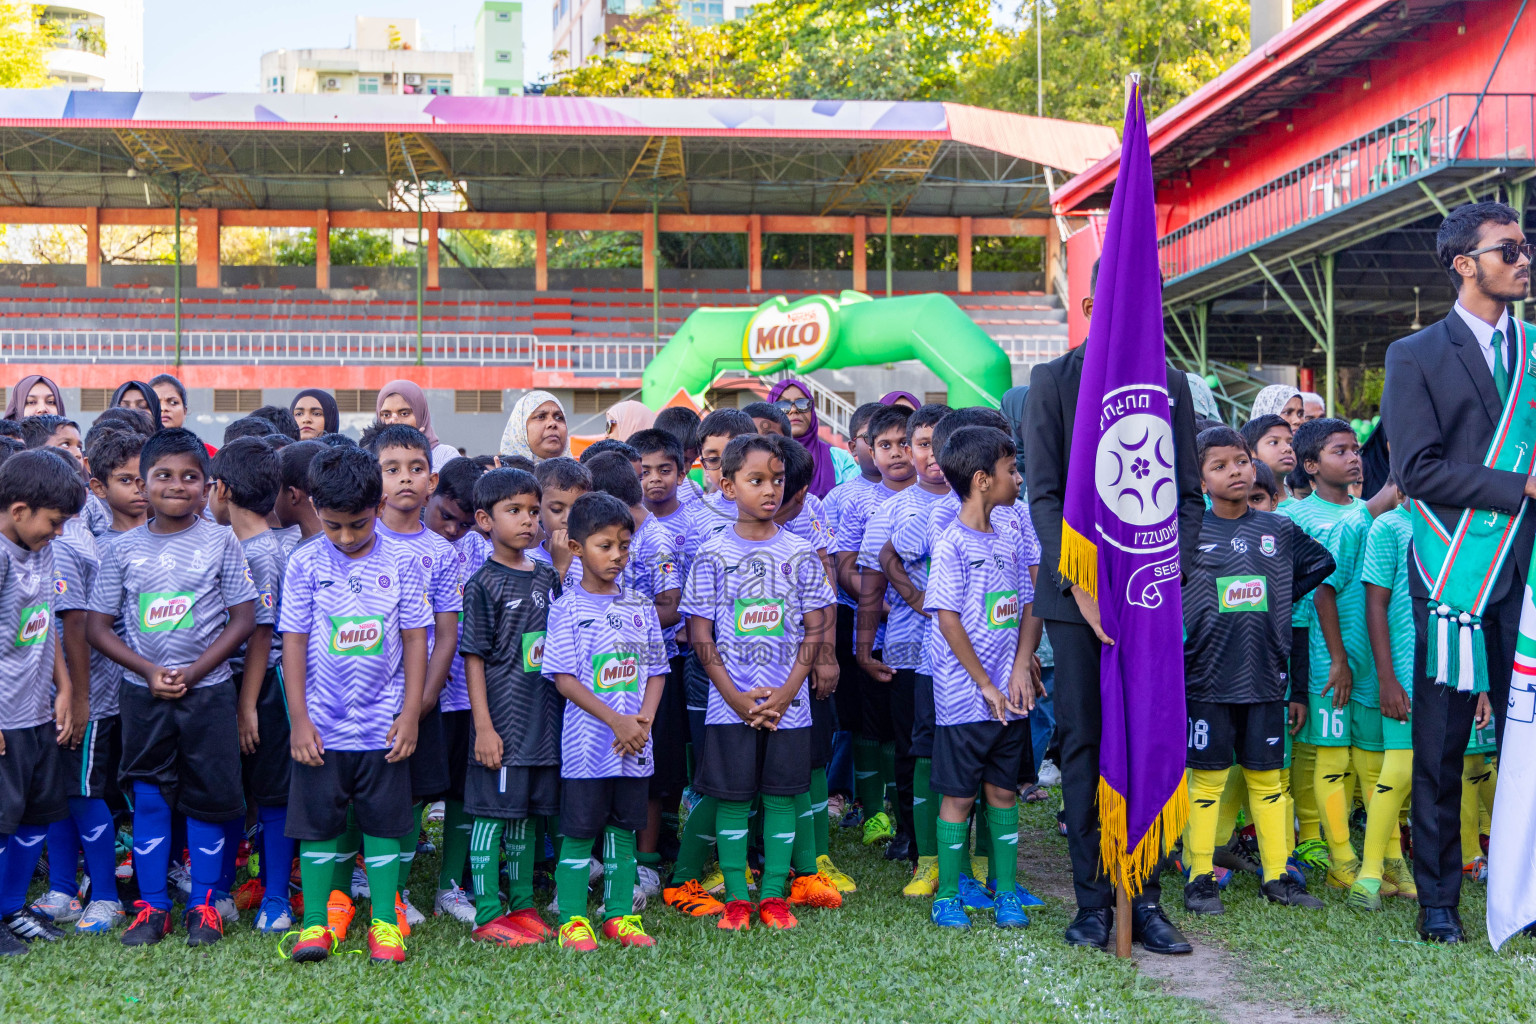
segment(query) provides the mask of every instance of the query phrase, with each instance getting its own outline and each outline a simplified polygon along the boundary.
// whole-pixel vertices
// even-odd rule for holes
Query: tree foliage
[[[12,0],[0,0],[0,88],[45,88],[55,83],[48,75],[48,59],[58,36],[58,28],[40,19],[42,8]]]

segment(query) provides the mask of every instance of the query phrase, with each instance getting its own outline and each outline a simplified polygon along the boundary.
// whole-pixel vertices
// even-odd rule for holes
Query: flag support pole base
[[[1124,884],[1116,884],[1116,909],[1115,950],[1117,958],[1130,958],[1132,954],[1132,938],[1133,928],[1129,895]]]

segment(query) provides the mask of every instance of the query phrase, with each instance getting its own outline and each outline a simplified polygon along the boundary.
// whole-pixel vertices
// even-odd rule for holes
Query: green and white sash
[[[1464,509],[1450,530],[1423,501],[1410,499],[1415,567],[1430,591],[1427,666],[1437,682],[1464,692],[1479,693],[1488,691],[1488,673],[1481,617],[1494,584],[1511,549],[1525,511],[1525,500],[1513,515],[1490,510]],[[1483,463],[1485,467],[1525,474],[1530,474],[1532,445],[1536,443],[1536,352],[1530,351],[1529,326],[1510,318],[1513,333],[1511,389]]]

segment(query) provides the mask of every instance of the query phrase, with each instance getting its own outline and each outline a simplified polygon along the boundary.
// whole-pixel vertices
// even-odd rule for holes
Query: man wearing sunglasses
[[[1510,305],[1528,294],[1532,251],[1515,210],[1498,202],[1464,204],[1447,215],[1436,236],[1437,253],[1458,298],[1446,318],[1388,347],[1382,417],[1394,473],[1411,503],[1415,559],[1434,583],[1435,603],[1420,571],[1408,573],[1415,621],[1416,665],[1411,689],[1413,854],[1420,909],[1417,931],[1427,941],[1460,942],[1464,937],[1457,908],[1462,878],[1459,830],[1462,762],[1482,688],[1497,717],[1496,737],[1501,741],[1523,593],[1536,531],[1536,514],[1525,504],[1536,495],[1530,455],[1536,444],[1536,331],[1516,321]],[[1463,667],[1465,650],[1482,643],[1487,663]],[[1436,540],[1453,531],[1459,539],[1453,548]],[[1431,635],[1441,656],[1429,656]]]

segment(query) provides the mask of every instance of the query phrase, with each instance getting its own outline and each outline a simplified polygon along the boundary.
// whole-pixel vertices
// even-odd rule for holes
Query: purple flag
[[[1145,116],[1137,83],[1133,86],[1126,111],[1119,172],[1111,203],[1085,354],[1065,492],[1061,573],[1097,599],[1104,631],[1115,643],[1103,647],[1101,665],[1102,731],[1099,793],[1102,862],[1111,880],[1134,894],[1184,827],[1189,810],[1184,782],[1186,727],[1177,515],[1179,503],[1165,359],[1153,183]]]

